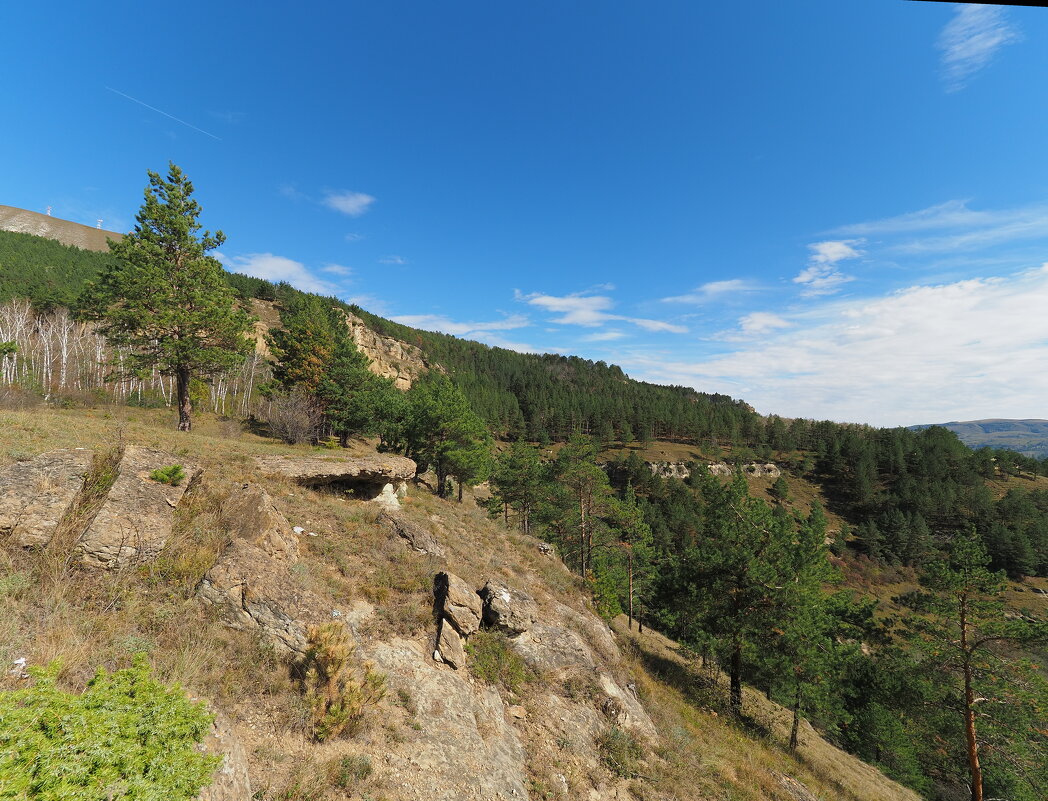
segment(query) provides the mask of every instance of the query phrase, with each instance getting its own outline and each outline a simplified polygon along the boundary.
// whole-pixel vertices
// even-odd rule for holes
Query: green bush
[[[154,470],[150,474],[150,478],[157,482],[177,486],[185,479],[186,475],[182,465],[175,464]]]
[[[132,667],[110,673],[101,668],[82,694],[64,692],[55,685],[59,664],[29,670],[35,681],[31,687],[0,693],[0,799],[7,801],[115,801],[122,798],[138,801],[181,801],[192,799],[208,783],[222,758],[200,753],[195,746],[205,738],[212,720],[201,702],[191,702],[178,687],[168,687],[153,679],[145,656],[138,654]]]
[[[334,763],[332,773],[332,783],[340,789],[351,790],[372,775],[373,769],[370,757],[366,755],[350,755],[342,757]]]
[[[470,658],[470,666],[475,676],[490,684],[500,684],[510,692],[518,693],[522,685],[533,678],[532,673],[522,659],[510,649],[506,636],[498,632],[481,630],[471,636],[466,645],[466,650]]]

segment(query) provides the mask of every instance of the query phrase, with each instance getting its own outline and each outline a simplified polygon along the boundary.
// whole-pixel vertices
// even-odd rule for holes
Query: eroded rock
[[[527,631],[535,624],[537,617],[537,607],[533,597],[525,592],[513,590],[498,582],[489,580],[477,593],[483,602],[482,618],[485,624],[493,627],[512,637]]]
[[[0,476],[0,537],[10,537],[15,544],[25,547],[41,547],[47,545],[64,516],[69,512],[83,487],[86,474],[91,466],[91,453],[85,449],[61,449],[42,454],[28,461],[18,462],[6,468]]]
[[[163,548],[171,534],[174,510],[200,471],[172,453],[131,445],[125,450],[118,467],[119,474],[96,516],[77,543],[82,561],[89,566],[110,568],[154,559]],[[150,479],[150,472],[177,464],[183,467],[186,476],[176,487]]]
[[[259,548],[268,556],[293,562],[299,558],[299,541],[287,520],[275,507],[271,497],[260,486],[248,483],[233,493],[223,506],[223,519],[230,528],[233,537],[244,540]]]
[[[446,619],[442,619],[439,626],[435,656],[445,663],[456,669],[464,667],[466,660],[464,646],[462,638],[455,629]]]
[[[528,631],[509,640],[510,645],[532,669],[541,674],[554,672],[567,668],[581,667],[591,669],[595,668],[595,662],[592,652],[580,636],[569,628],[537,624]]]
[[[221,713],[216,715],[210,731],[203,744],[203,748],[207,753],[222,756],[222,762],[215,773],[212,783],[203,789],[197,797],[197,801],[250,801],[252,797],[247,758],[244,748],[235,735],[232,725]]]

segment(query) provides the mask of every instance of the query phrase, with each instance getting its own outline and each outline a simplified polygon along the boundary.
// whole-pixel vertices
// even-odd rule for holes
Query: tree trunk
[[[341,448],[348,448],[348,432],[343,431],[339,433],[339,444]]]
[[[632,630],[634,614],[633,599],[633,555],[631,550],[628,554],[628,630]]]
[[[457,502],[461,504],[463,501],[463,482],[459,479],[457,482]]]
[[[741,716],[742,710],[742,684],[741,680],[742,664],[742,642],[737,639],[732,648],[730,667],[730,711],[737,717]]]
[[[972,669],[970,655],[968,648],[967,597],[962,597],[960,601],[960,647],[963,654],[964,702],[964,724],[971,784],[971,801],[983,801],[983,785],[975,723],[974,692],[972,685]]]
[[[178,430],[187,432],[191,430],[191,405],[189,392],[190,376],[188,368],[181,367],[176,371],[177,389],[177,400],[179,415]]]
[[[789,744],[789,749],[791,753],[795,752],[798,746],[799,724],[800,719],[801,689],[799,682],[795,689],[794,701],[792,710],[793,716]]]

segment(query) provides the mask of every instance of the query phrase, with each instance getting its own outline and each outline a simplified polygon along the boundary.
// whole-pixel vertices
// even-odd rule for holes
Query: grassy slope
[[[254,476],[250,457],[260,453],[310,452],[310,447],[288,448],[241,431],[238,426],[201,415],[192,434],[175,433],[169,411],[116,408],[93,410],[0,412],[0,466],[57,447],[79,446],[102,450],[120,442],[160,447],[206,466],[209,475],[178,516],[175,535],[157,563],[137,570],[102,574],[70,570],[61,551],[32,555],[0,548],[0,663],[26,655],[32,665],[62,658],[64,684],[81,688],[98,665],[121,667],[136,650],[147,650],[160,674],[215,702],[233,719],[250,755],[260,799],[335,797],[325,781],[326,767],[349,753],[367,753],[380,763],[382,750],[413,736],[409,712],[388,699],[369,727],[351,740],[316,746],[306,738],[301,700],[284,671],[252,637],[220,626],[193,598],[193,589],[225,540],[218,516],[223,496],[234,483],[260,479],[290,521],[315,529],[319,536],[303,538],[304,557],[294,579],[338,608],[351,610],[366,602],[376,609],[361,636],[378,639],[400,636],[428,643],[432,633],[430,584],[435,565],[393,542],[374,522],[375,508]],[[695,682],[684,672],[664,669],[676,658],[671,643],[649,634],[628,650],[638,686],[664,737],[633,789],[641,799],[730,799],[795,801],[782,775],[796,778],[823,800],[875,801],[912,798],[905,790],[807,732],[799,759],[788,756],[782,747],[781,710],[748,694],[747,705],[758,705],[770,732],[760,735],[737,727],[715,711],[723,699],[694,695]],[[442,532],[452,568],[471,583],[496,575],[541,597],[579,606],[584,596],[576,578],[536,552],[533,543],[488,520],[475,505],[447,503],[418,490],[407,501],[406,513]],[[570,774],[572,754],[553,752],[547,744],[526,743],[536,778],[563,771],[582,786],[587,776]],[[380,769],[356,790],[389,799]],[[0,675],[0,689],[13,680]]]

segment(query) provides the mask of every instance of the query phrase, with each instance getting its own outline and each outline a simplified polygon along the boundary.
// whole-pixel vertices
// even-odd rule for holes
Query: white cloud
[[[560,315],[550,321],[564,325],[578,325],[588,327],[599,327],[611,321],[621,321],[630,323],[649,331],[677,333],[687,333],[686,327],[666,322],[644,318],[637,318],[609,313],[614,306],[613,300],[607,296],[576,293],[564,296],[555,296],[539,293],[524,294],[515,290],[515,299]]]
[[[622,364],[634,375],[670,383],[686,383],[706,391],[718,391],[744,398],[762,411],[786,415],[894,425],[991,417],[1042,417],[1048,389],[1048,314],[1048,264],[1002,278],[976,278],[947,284],[914,286],[877,299],[840,301],[824,305],[795,319],[795,327],[772,332],[764,339],[719,356],[693,361],[667,361],[649,354],[623,355]]]
[[[373,196],[361,192],[349,191],[329,192],[324,199],[324,204],[337,211],[353,217],[362,216],[376,200]]]
[[[941,32],[937,42],[938,49],[942,51],[941,64],[947,92],[955,92],[964,88],[972,75],[987,66],[1000,48],[1019,39],[1020,33],[1006,20],[1002,9],[991,5],[957,5],[954,16]]]
[[[732,294],[759,290],[758,284],[742,279],[731,279],[709,282],[704,284],[687,294],[662,298],[662,302],[683,303],[692,303],[696,304],[703,303]]]
[[[852,281],[854,277],[840,272],[835,265],[841,261],[857,258],[865,254],[856,247],[864,240],[830,240],[813,243],[808,246],[812,252],[809,258],[809,266],[792,279],[794,283],[803,285],[802,297],[816,297],[836,293],[842,284]]]
[[[409,264],[408,260],[398,255],[389,255],[379,259],[378,262],[382,264],[389,265],[401,266]]]
[[[754,312],[739,319],[739,329],[746,336],[760,336],[769,334],[779,329],[789,328],[792,324],[780,316],[767,312]]]
[[[346,242],[355,242],[364,239],[364,235],[358,233],[352,232],[346,234],[344,238]]]
[[[301,263],[288,258],[268,253],[255,253],[231,257],[215,256],[232,272],[237,272],[275,282],[285,281],[300,290],[332,296],[338,289],[334,284],[316,277]]]

